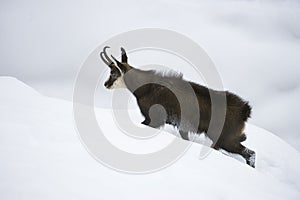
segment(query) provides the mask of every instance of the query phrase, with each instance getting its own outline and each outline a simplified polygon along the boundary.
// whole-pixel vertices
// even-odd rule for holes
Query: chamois
[[[176,73],[163,74],[153,70],[146,71],[135,68],[128,64],[128,58],[124,48],[121,48],[121,62],[114,57],[109,57],[106,52],[107,45],[100,54],[100,58],[110,69],[110,78],[103,84],[107,89],[120,88],[127,88],[136,97],[138,105],[142,114],[145,118],[142,124],[155,128],[161,127],[165,124],[170,124],[178,128],[180,134],[183,139],[189,140],[188,132],[193,132],[197,134],[205,133],[213,142],[213,149],[223,149],[231,153],[239,154],[245,159],[247,164],[254,168],[255,166],[255,152],[242,145],[241,142],[246,141],[246,136],[244,132],[245,123],[250,116],[251,112],[251,107],[248,103],[233,93],[226,91],[216,91],[195,83],[183,80],[182,74]],[[212,102],[211,95],[217,96],[222,95],[226,98],[225,111],[223,116],[224,120],[224,124],[220,134],[216,137],[208,133],[208,129],[210,124],[212,112]],[[182,116],[180,104],[178,99],[174,92],[175,90],[186,98],[184,105],[188,110],[184,117]],[[192,102],[192,96],[186,85],[192,88],[196,101]],[[197,105],[199,120],[195,114],[195,103]],[[151,109],[157,105],[161,105],[164,109]],[[197,128],[193,128],[193,124],[197,124]],[[192,121],[197,118],[197,123]]]

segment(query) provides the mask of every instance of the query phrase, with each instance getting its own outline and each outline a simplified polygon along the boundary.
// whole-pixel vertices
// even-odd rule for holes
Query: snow
[[[218,199],[273,199],[300,199],[300,154],[291,146],[273,134],[252,124],[247,124],[246,131],[248,138],[245,145],[257,152],[256,168],[254,169],[245,164],[238,156],[228,156],[221,152],[213,150],[205,159],[198,159],[200,149],[202,145],[194,143],[184,156],[168,168],[155,173],[140,175],[133,175],[117,172],[102,165],[92,158],[83,146],[75,130],[72,112],[72,103],[65,101],[43,96],[22,82],[12,77],[0,77],[0,161],[0,199],[101,199],[209,199],[213,200]],[[160,145],[164,145],[176,136],[164,131],[149,140],[138,140],[134,142],[119,136],[123,134],[116,128],[110,110],[96,108],[98,122],[106,125],[105,131],[110,130],[111,136],[107,135],[116,146],[122,143],[128,144],[119,147],[125,149],[129,146],[136,146],[126,150],[145,152],[161,148]],[[135,119],[141,117],[136,115]]]
[[[137,0],[127,1],[117,0],[103,1],[69,0],[61,1],[57,0],[45,1],[28,0],[26,1],[17,0],[13,1],[1,1],[0,14],[1,35],[0,40],[1,46],[0,75],[7,75],[16,77],[48,96],[72,100],[73,85],[78,69],[93,49],[116,34],[140,28],[151,27],[174,30],[187,36],[202,46],[215,63],[221,75],[225,88],[238,94],[250,102],[253,107],[252,123],[269,130],[291,144],[300,151],[299,122],[300,81],[299,58],[300,46],[300,7],[299,0],[184,0],[145,0],[141,2]],[[187,76],[189,72],[180,61],[161,55],[163,59],[157,59],[153,56],[148,60],[152,63],[163,64],[184,73],[185,78],[200,81],[198,77]],[[137,53],[129,56],[130,64],[144,65],[149,55],[141,56]],[[106,108],[109,99],[97,102],[97,107]],[[104,96],[109,96],[108,92],[103,89],[98,92]]]

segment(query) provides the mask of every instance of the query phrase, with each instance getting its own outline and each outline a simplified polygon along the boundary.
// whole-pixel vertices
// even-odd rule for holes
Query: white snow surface
[[[72,109],[72,103],[65,101],[43,96],[22,82],[12,77],[0,77],[0,158],[1,162],[0,169],[0,199],[7,200],[18,199],[39,199],[128,199],[132,200],[137,199],[149,200],[158,199],[247,199],[285,199],[300,199],[300,154],[291,146],[273,134],[251,124],[247,124],[246,131],[248,138],[245,145],[257,152],[256,169],[251,168],[235,156],[228,156],[218,151],[213,150],[208,157],[202,160],[198,159],[200,144],[194,143],[184,156],[171,166],[158,172],[144,175],[133,175],[117,172],[102,165],[92,158],[83,146],[75,130]],[[112,135],[120,133],[113,121],[110,110],[104,109],[96,109],[99,122],[105,124]],[[155,144],[162,144],[166,141],[174,138],[176,136],[164,131],[152,139]],[[135,148],[130,149],[144,151],[143,147],[147,148],[151,142],[144,140],[140,140]],[[128,142],[119,137],[120,143]],[[110,139],[118,140],[117,136]]]
[[[187,36],[203,48],[214,62],[222,79],[225,89],[235,93],[249,101],[253,109],[252,118],[250,122],[266,129],[279,136],[300,151],[299,123],[300,97],[300,55],[300,0],[294,0],[142,0],[133,0],[129,1],[119,0],[63,0],[40,1],[34,0],[12,0],[0,2],[0,25],[1,29],[0,46],[0,75],[13,76],[23,81],[36,89],[44,95],[71,100],[74,81],[81,65],[95,48],[115,35],[132,30],[152,27],[172,30]],[[160,53],[144,51],[139,53],[129,53],[129,63],[139,68],[146,64],[160,64],[183,73],[186,79],[202,83],[198,76],[192,76],[189,66],[184,65],[182,60]],[[98,94],[100,100],[95,103],[101,108],[108,108],[109,98],[103,99],[110,94],[103,88]],[[98,59],[97,66],[109,69]],[[132,41],[124,41],[124,48],[127,49],[125,43]]]

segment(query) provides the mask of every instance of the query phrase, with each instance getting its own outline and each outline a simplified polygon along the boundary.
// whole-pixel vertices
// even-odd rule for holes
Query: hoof
[[[249,158],[247,161],[247,164],[252,167],[255,168],[255,156],[256,158],[255,153],[253,153]]]
[[[148,126],[150,123],[151,122],[147,120],[144,120],[144,121],[140,123]]]

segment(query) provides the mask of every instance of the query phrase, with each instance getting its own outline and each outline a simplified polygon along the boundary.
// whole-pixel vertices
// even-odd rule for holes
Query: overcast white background
[[[181,1],[177,0],[115,1],[62,1],[56,0],[46,1],[30,0],[26,1],[2,0],[0,4],[0,75],[16,77],[48,96],[71,100],[73,83],[82,63],[97,46],[114,35],[134,29],[151,27],[168,29],[176,31],[187,36],[203,47],[214,62],[222,78],[225,88],[238,94],[249,101],[253,108],[253,114],[250,122],[273,132],[300,150],[299,124],[300,113],[300,63],[300,2],[295,0],[245,1],[189,0]],[[131,58],[132,62],[141,63],[143,59],[136,55]],[[109,95],[101,86],[100,92]]]

